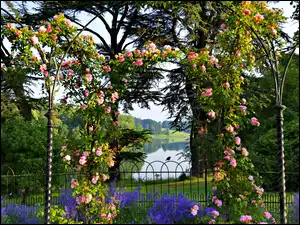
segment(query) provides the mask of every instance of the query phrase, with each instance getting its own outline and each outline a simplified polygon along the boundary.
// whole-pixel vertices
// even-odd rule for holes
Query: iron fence
[[[142,206],[149,206],[157,199],[163,195],[177,195],[181,193],[188,198],[205,206],[212,197],[211,187],[212,187],[213,170],[210,168],[204,168],[205,170],[199,172],[199,176],[190,176],[191,167],[191,163],[187,161],[178,162],[174,161],[132,162],[127,161],[121,164],[119,169],[120,179],[115,183],[115,187],[121,192],[125,187],[127,192],[133,192],[138,190],[139,194],[138,203]],[[4,205],[11,203],[20,204],[24,204],[28,206],[34,206],[37,211],[43,206],[44,202],[45,174],[28,174],[26,175],[1,175],[1,195]],[[85,174],[75,173],[62,173],[60,174],[53,174],[52,183],[52,204],[58,204],[60,192],[71,188],[71,178],[78,178]],[[262,197],[268,211],[275,213],[279,213],[279,195],[277,191],[265,189],[265,193]],[[289,176],[293,177],[293,182],[291,182],[286,198],[286,205],[292,204],[294,198],[293,193],[299,193],[299,183],[294,182],[295,178],[299,182],[299,173],[287,173],[287,181]],[[260,173],[262,177],[267,176],[272,176],[277,177],[275,172]],[[98,172],[101,173],[108,173],[107,169]],[[147,194],[153,196],[151,199],[147,198]],[[107,182],[108,189],[112,183]]]

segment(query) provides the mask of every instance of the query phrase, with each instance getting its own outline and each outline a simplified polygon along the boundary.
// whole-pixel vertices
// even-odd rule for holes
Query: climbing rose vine
[[[145,45],[145,49],[130,51],[125,51],[116,55],[114,59],[108,61],[105,57],[97,52],[95,43],[90,35],[79,35],[70,48],[70,42],[75,38],[77,30],[63,14],[57,15],[51,20],[43,23],[36,32],[32,27],[15,28],[13,24],[8,24],[2,31],[3,35],[12,43],[12,50],[16,66],[27,67],[44,77],[46,90],[50,93],[56,75],[59,84],[65,87],[66,95],[61,101],[66,104],[71,100],[77,107],[77,112],[85,121],[81,134],[83,138],[81,146],[75,146],[72,142],[67,140],[61,151],[62,158],[69,169],[85,174],[79,178],[74,177],[69,185],[78,204],[77,208],[84,216],[80,222],[89,223],[112,223],[118,212],[115,204],[116,200],[112,198],[106,204],[107,189],[104,182],[109,178],[108,174],[97,172],[103,171],[103,167],[110,167],[114,166],[115,149],[110,148],[109,141],[117,137],[118,123],[114,118],[120,115],[117,105],[118,100],[124,96],[127,87],[127,82],[131,79],[134,72],[141,72],[159,62],[176,62],[185,67],[185,74],[196,81],[195,91],[201,104],[201,108],[207,112],[208,119],[213,120],[221,116],[222,110],[224,114],[224,128],[217,138],[217,144],[222,156],[216,164],[214,176],[214,188],[215,194],[211,200],[210,224],[217,222],[221,214],[229,215],[237,222],[246,223],[275,222],[271,214],[264,210],[264,204],[261,198],[264,190],[256,184],[255,180],[258,176],[253,165],[248,157],[249,153],[243,144],[243,140],[237,133],[248,125],[259,126],[260,122],[247,107],[247,101],[243,96],[245,80],[243,71],[252,71],[255,64],[255,58],[252,52],[257,49],[252,42],[257,36],[247,28],[252,27],[262,36],[266,38],[275,38],[279,30],[277,24],[283,17],[280,11],[268,9],[264,2],[243,2],[232,7],[235,12],[239,14],[229,13],[224,14],[222,18],[225,22],[221,25],[214,50],[215,54],[209,55],[207,50],[183,50],[166,46],[160,49],[150,41]],[[77,221],[66,219],[64,209],[54,206],[52,212],[52,221],[73,223]],[[112,85],[111,78],[120,80]],[[69,46],[71,51],[65,53]],[[204,88],[203,83],[208,84]]]

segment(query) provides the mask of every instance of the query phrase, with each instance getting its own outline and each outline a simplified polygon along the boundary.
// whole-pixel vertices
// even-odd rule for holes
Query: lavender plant
[[[294,194],[294,201],[291,206],[290,209],[291,222],[294,223],[299,223],[299,196],[298,194]]]
[[[40,222],[39,218],[36,215],[34,210],[34,206],[18,205],[14,203],[11,203],[3,207],[1,207],[1,224],[39,224]]]

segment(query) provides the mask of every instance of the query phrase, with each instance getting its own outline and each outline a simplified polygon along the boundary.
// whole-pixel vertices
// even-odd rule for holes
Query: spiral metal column
[[[285,176],[285,172],[284,149],[284,145],[283,124],[283,120],[284,122],[283,116],[283,112],[286,107],[283,105],[277,105],[274,107],[276,111],[277,129],[277,139],[278,153],[279,177],[278,175],[279,181],[279,188],[280,208],[280,223],[283,224],[287,224],[286,205],[286,195]]]
[[[46,175],[46,180],[45,199],[44,218],[44,223],[46,224],[50,224],[50,216],[51,196],[51,190],[52,170],[52,160],[53,132],[53,111],[54,110],[50,109],[49,110],[45,115],[48,119],[48,136],[47,155]]]

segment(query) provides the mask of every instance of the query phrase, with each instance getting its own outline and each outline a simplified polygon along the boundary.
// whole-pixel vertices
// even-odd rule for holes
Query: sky
[[[167,111],[162,111],[164,106],[157,106],[152,103],[150,103],[151,110],[141,108],[136,104],[134,104],[134,110],[129,112],[132,116],[143,119],[152,119],[157,121],[161,121],[167,120],[168,116],[169,116]],[[87,27],[89,28],[101,34],[101,35],[109,45],[110,41],[109,35],[100,19],[96,19]],[[290,1],[280,1],[277,3],[271,3],[270,5],[271,7],[282,8],[284,9],[284,16],[290,18],[294,10],[294,8],[290,5]],[[299,26],[299,21],[293,21],[289,18],[286,24],[282,30],[287,33],[292,37],[295,32]],[[79,13],[77,16],[83,25],[87,24],[93,17],[85,13]],[[34,92],[34,97],[38,97],[41,96],[41,85],[37,83],[36,87],[31,88]],[[108,13],[104,17],[108,24],[111,25],[111,21],[112,17]],[[94,35],[87,32],[83,32],[83,33],[92,35],[96,43],[100,43],[100,39]],[[58,98],[61,98],[63,94],[63,90],[60,90],[58,94],[57,93]],[[159,86],[160,88],[166,85],[164,80]],[[119,41],[123,33],[121,31],[118,36],[118,41]],[[10,46],[10,42],[6,42],[4,46]],[[31,8],[33,5],[30,1],[28,5]],[[299,48],[295,53],[299,54]],[[4,3],[1,1],[3,8]],[[127,40],[126,44],[131,40]],[[130,51],[130,45],[128,49]]]

